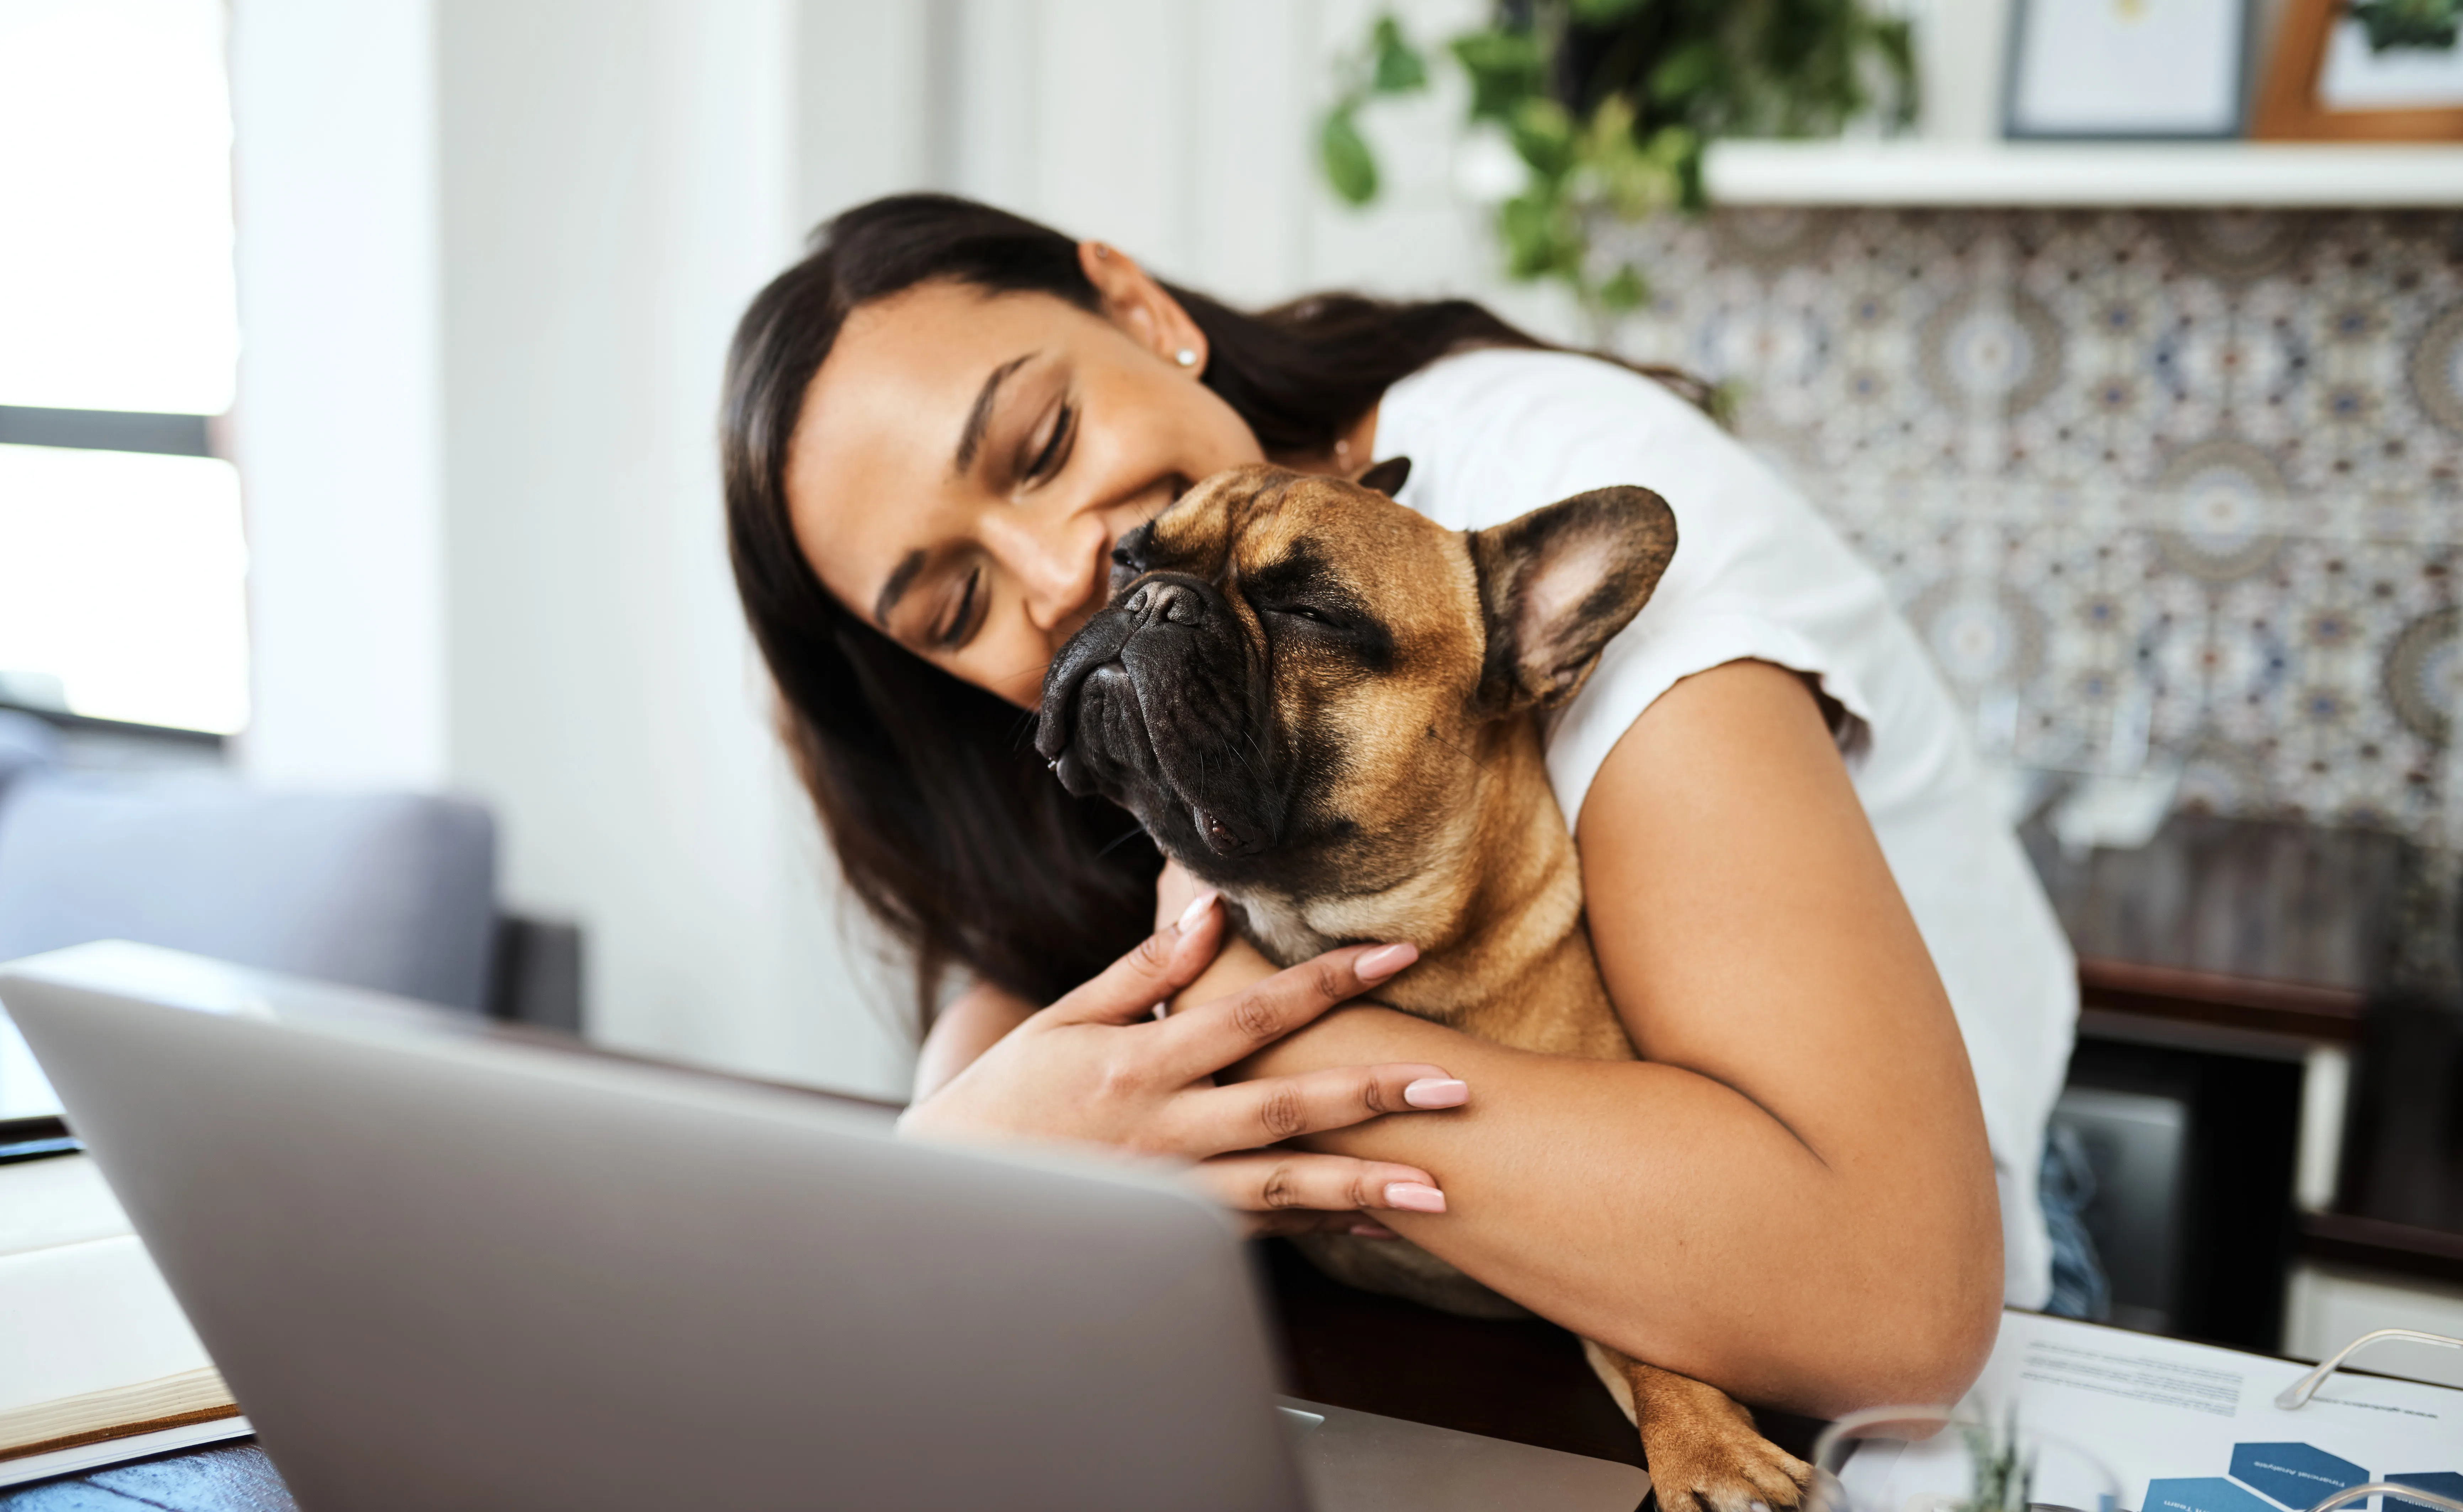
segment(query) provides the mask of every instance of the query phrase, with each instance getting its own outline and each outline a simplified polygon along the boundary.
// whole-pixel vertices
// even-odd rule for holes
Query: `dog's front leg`
[[[1811,1468],[1766,1439],[1755,1428],[1750,1412],[1714,1387],[1641,1362],[1584,1338],[1585,1357],[1638,1429],[1662,1512],[1750,1512],[1757,1503],[1775,1512],[1798,1506],[1811,1480]]]

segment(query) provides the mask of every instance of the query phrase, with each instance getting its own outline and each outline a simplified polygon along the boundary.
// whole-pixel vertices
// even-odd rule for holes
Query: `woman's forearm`
[[[1547,1318],[1652,1363],[1708,1380],[1745,1398],[1823,1414],[1885,1402],[1951,1400],[1965,1387],[1973,1341],[1944,1336],[2000,1292],[1997,1231],[1979,1235],[1958,1174],[1871,1163],[1830,1166],[1744,1095],[1694,1072],[1653,1063],[1572,1061],[1510,1050],[1386,1009],[1345,1008],[1242,1065],[1242,1074],[1276,1074],[1366,1059],[1417,1058],[1443,1063],[1472,1088],[1469,1107],[1442,1114],[1379,1120],[1309,1140],[1311,1148],[1418,1165],[1431,1172],[1449,1198],[1446,1216],[1380,1215],[1392,1228]]]
[[[1035,1011],[1035,1005],[992,986],[980,983],[957,996],[937,1015],[918,1052],[911,1101],[920,1102],[929,1097]]]

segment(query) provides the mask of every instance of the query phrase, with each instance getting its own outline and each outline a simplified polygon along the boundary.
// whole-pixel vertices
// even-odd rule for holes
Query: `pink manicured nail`
[[[1443,1109],[1462,1106],[1468,1099],[1468,1084],[1458,1079],[1424,1078],[1407,1084],[1404,1091],[1405,1101],[1412,1107],[1423,1109]]]
[[[1351,1236],[1376,1240],[1392,1240],[1400,1238],[1395,1232],[1380,1224],[1364,1221],[1354,1225],[1347,1231]]]
[[[1182,933],[1186,933],[1203,917],[1204,913],[1214,905],[1219,895],[1213,888],[1203,888],[1185,909],[1175,927]]]
[[[1388,1206],[1407,1211],[1443,1215],[1447,1210],[1446,1197],[1437,1187],[1416,1182],[1395,1182],[1385,1185],[1384,1196]]]
[[[1385,945],[1366,953],[1356,961],[1355,969],[1358,976],[1364,982],[1373,983],[1393,976],[1417,960],[1418,952],[1415,945],[1406,942]]]

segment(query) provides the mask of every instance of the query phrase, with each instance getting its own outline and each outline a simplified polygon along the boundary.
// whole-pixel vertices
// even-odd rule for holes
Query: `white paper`
[[[76,1154],[0,1165],[0,1258],[33,1250],[130,1234],[133,1229],[92,1157]]]
[[[2032,0],[2025,8],[2011,119],[2019,130],[2038,133],[2219,135],[2230,131],[2238,116],[2243,0]]]
[[[131,1235],[35,1250],[0,1258],[0,1411],[160,1379],[213,1364],[137,1237]]]
[[[98,1469],[144,1458],[251,1436],[254,1430],[244,1415],[193,1424],[42,1454],[0,1460],[0,1487]]]
[[[2329,110],[2463,107],[2463,46],[2436,51],[2405,47],[2372,54],[2363,23],[2346,18],[2334,25],[2317,84],[2318,101]]]
[[[2300,1512],[2338,1489],[2372,1480],[2409,1480],[2449,1495],[2463,1494],[2463,1391],[2369,1376],[2338,1373],[2300,1410],[2278,1411],[2273,1399],[2309,1369],[2300,1364],[2012,1310],[2006,1313],[1991,1361],[1961,1411],[1977,1420],[2001,1425],[2015,1406],[2020,1439],[2041,1445],[2031,1501],[2093,1510],[2106,1498],[2142,1512]],[[1841,1477],[1858,1512],[1933,1512],[1943,1497],[1964,1497],[1973,1484],[1967,1445],[1954,1432],[1916,1445],[1878,1442],[1859,1451]]]
[[[13,1023],[0,1011],[0,1118],[56,1117],[62,1112],[61,1104]]]

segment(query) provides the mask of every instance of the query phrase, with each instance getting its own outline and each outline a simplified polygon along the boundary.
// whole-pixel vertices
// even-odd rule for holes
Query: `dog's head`
[[[1561,702],[1579,690],[1609,639],[1645,605],[1674,551],[1676,527],[1666,503],[1646,488],[1614,487],[1578,495],[1484,531],[1449,531],[1387,497],[1409,464],[1398,459],[1349,482],[1253,465],[1209,478],[1113,551],[1112,601],[1068,642],[1046,672],[1036,746],[1073,794],[1100,792],[1133,811],[1167,853],[1228,894],[1379,892],[1426,863],[1433,817],[1459,804],[1485,743],[1481,726]]]

